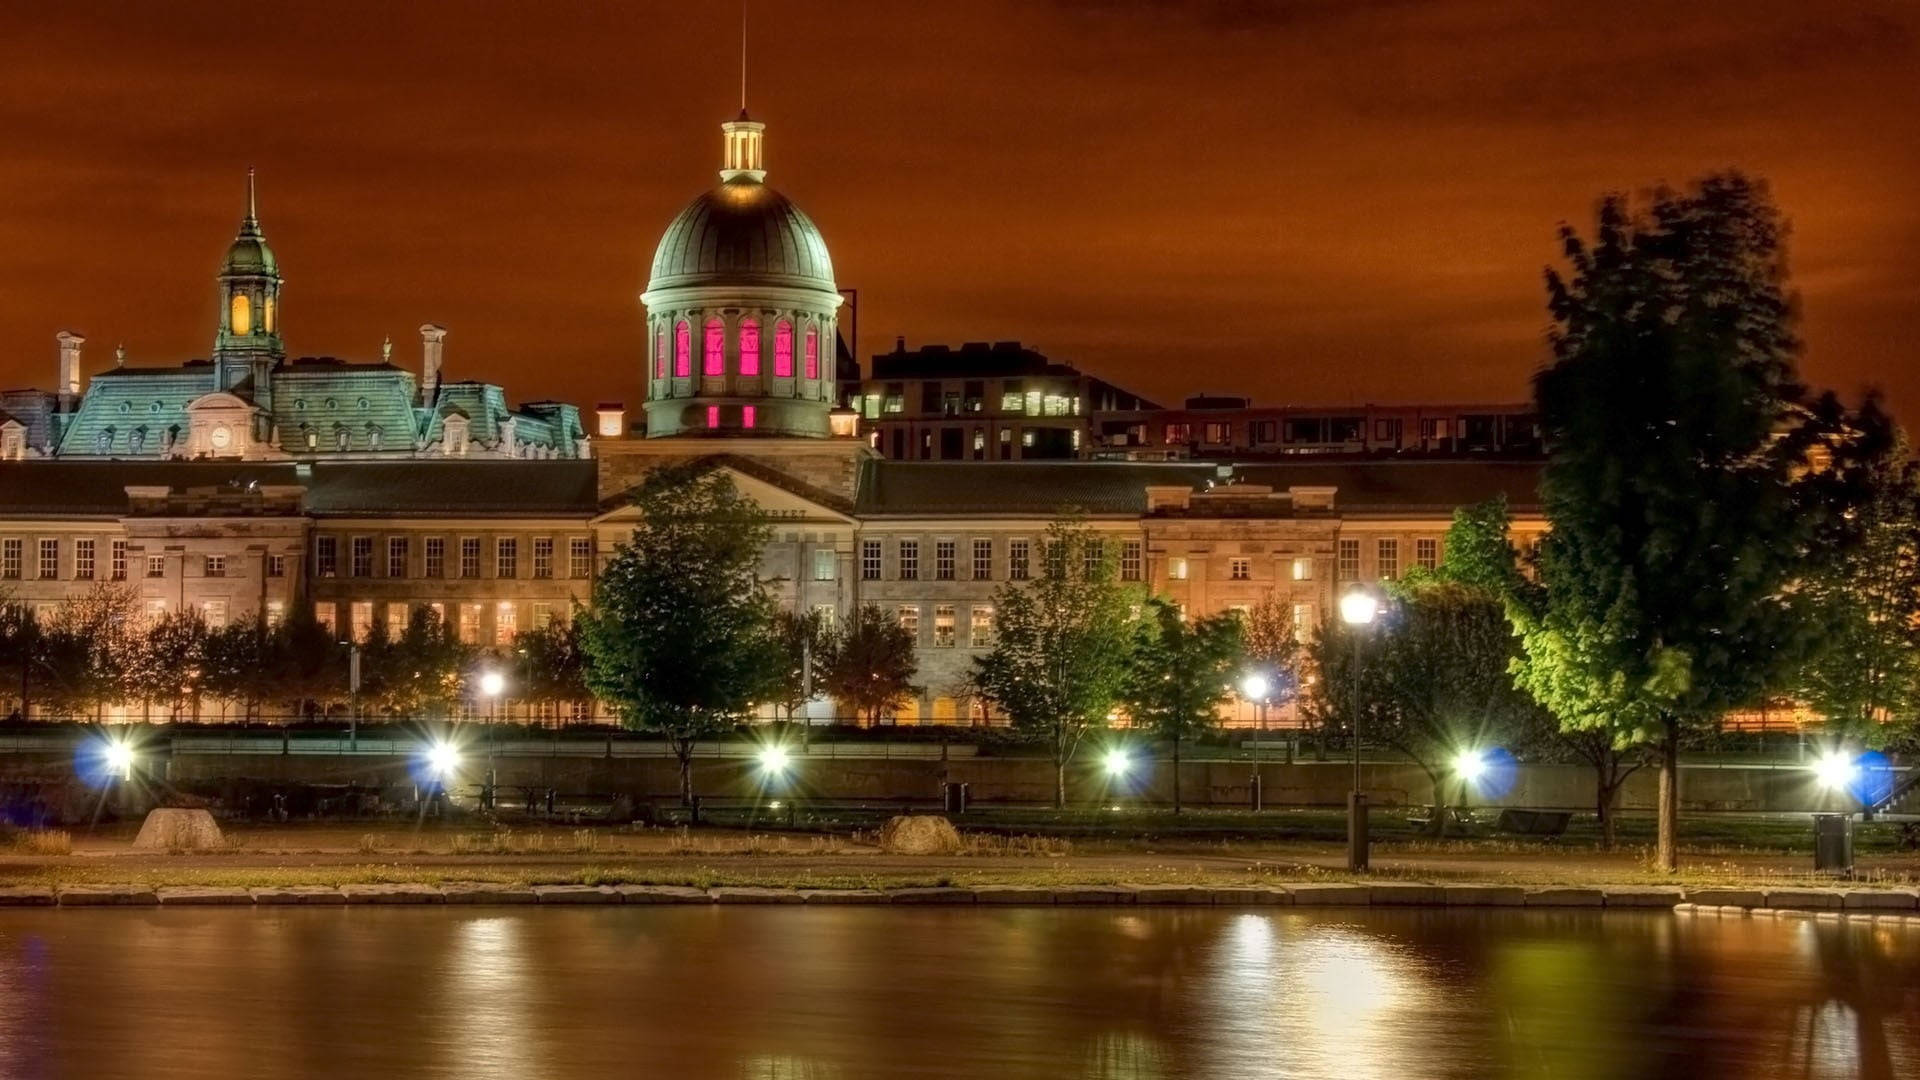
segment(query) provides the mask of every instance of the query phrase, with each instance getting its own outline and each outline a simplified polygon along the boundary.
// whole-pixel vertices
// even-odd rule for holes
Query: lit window
[[[793,330],[791,322],[783,319],[776,324],[774,363],[774,377],[787,378],[793,377]]]
[[[812,380],[819,378],[818,336],[816,329],[809,327],[806,333],[804,341],[804,370],[805,378]]]
[[[747,405],[742,407],[742,424],[743,428],[751,429],[755,427],[756,417],[756,407],[752,405]]]
[[[707,376],[724,376],[725,327],[718,317],[709,319],[704,328],[703,359],[703,374]]]
[[[352,641],[364,642],[369,638],[373,622],[373,604],[369,601],[354,601],[350,607],[350,630]]]
[[[990,606],[974,606],[971,611],[970,634],[970,646],[977,648],[985,648],[993,645],[994,609]]]
[[[263,330],[270,334],[275,332],[276,326],[276,301],[272,296],[268,296],[263,299],[262,311],[263,315]]]
[[[674,373],[676,377],[691,377],[691,345],[689,324],[683,320],[677,323],[675,329],[675,354]]]
[[[668,352],[666,334],[664,330],[659,330],[656,335],[655,346],[655,378],[667,378],[668,370]]]
[[[251,319],[251,307],[249,297],[244,294],[234,294],[231,304],[231,332],[236,335],[247,335],[252,332]]]
[[[920,611],[918,605],[902,605],[897,608],[897,617],[899,625],[906,633],[908,637],[917,642],[918,638]]]
[[[397,641],[404,637],[408,624],[408,607],[403,601],[386,604],[387,626],[388,640]]]
[[[1168,560],[1168,577],[1173,580],[1186,580],[1188,576],[1188,560],[1183,557],[1173,557]]]
[[[760,339],[758,323],[749,317],[741,322],[738,330],[739,374],[743,376],[758,376],[760,372]]]
[[[1293,634],[1296,642],[1304,644],[1309,640],[1314,622],[1314,606],[1310,603],[1297,603],[1292,606],[1292,622]]]
[[[266,625],[270,628],[278,627],[284,620],[285,612],[285,602],[280,600],[269,600],[266,605]]]
[[[503,601],[498,604],[496,610],[496,644],[503,645],[511,644],[517,633],[517,608],[513,602]]]
[[[831,581],[835,579],[836,563],[836,553],[830,548],[816,548],[813,552],[813,581]]]
[[[314,606],[314,615],[316,623],[323,629],[329,638],[333,637],[337,632],[336,621],[336,604],[329,602],[316,602]],[[164,606],[160,609],[164,612]],[[164,601],[159,602],[164,605]]]
[[[719,408],[716,406],[708,406],[706,409],[706,427],[709,429],[715,429],[719,427]]]
[[[942,604],[935,607],[933,629],[935,647],[950,648],[956,644],[956,611],[953,605]]]
[[[479,638],[480,604],[464,603],[459,606],[459,638],[462,643],[477,644]]]
[[[1291,578],[1295,581],[1304,581],[1311,580],[1313,563],[1311,558],[1297,557],[1292,560],[1291,567]]]

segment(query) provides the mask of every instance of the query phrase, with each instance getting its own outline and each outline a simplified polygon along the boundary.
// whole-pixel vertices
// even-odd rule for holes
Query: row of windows
[[[377,565],[385,571],[380,575],[389,578],[411,578],[413,537],[388,537],[376,563],[376,538],[368,536],[348,537],[347,577],[374,578]],[[421,543],[421,576],[428,578],[480,578],[483,564],[483,546],[481,537],[458,537],[450,558],[448,537],[424,537]],[[522,563],[520,538],[502,537],[494,539],[492,550],[493,578],[519,578]],[[528,544],[531,578],[550,579],[556,576],[556,541],[550,537],[535,537]],[[569,578],[584,579],[592,577],[593,547],[590,537],[574,537],[567,540],[565,569]],[[314,572],[318,578],[341,577],[340,545],[337,536],[315,537]]]
[[[100,566],[100,542],[95,538],[82,537],[72,540],[71,580],[102,580],[123,581],[129,577],[128,541],[117,539],[108,540],[106,547],[106,566]],[[58,538],[40,538],[34,544],[33,577],[38,580],[57,580],[61,578],[62,541]],[[22,580],[26,575],[26,542],[19,538],[0,539],[0,580]],[[225,577],[228,573],[228,555],[208,555],[199,557],[202,574],[207,577]],[[168,559],[164,554],[146,555],[142,575],[150,579],[166,578]],[[285,573],[285,555],[267,555],[264,570],[268,577],[282,577]]]
[[[926,579],[940,581],[960,580],[963,552],[958,539],[933,540],[931,573]],[[990,537],[970,539],[963,553],[968,580],[993,580],[995,573],[995,543]],[[895,540],[894,579],[904,581],[922,580],[922,543],[917,539]],[[1006,541],[1006,577],[1013,581],[1030,580],[1033,569],[1033,540],[1015,537]],[[860,579],[873,582],[884,579],[884,541],[866,538],[860,545]],[[1121,541],[1118,571],[1122,581],[1143,581],[1143,542],[1130,539]],[[1104,541],[1096,538],[1088,546],[1084,556],[1089,569],[1105,557]]]
[[[1401,546],[1398,538],[1377,538],[1375,542],[1375,564],[1377,575],[1382,580],[1397,578],[1401,572]],[[1358,580],[1361,575],[1362,541],[1358,538],[1343,538],[1338,541],[1337,558],[1337,570],[1340,580]],[[1421,537],[1414,540],[1414,565],[1421,569],[1433,570],[1439,565],[1441,554],[1440,539],[1432,537]]]
[[[1250,557],[1237,556],[1226,559],[1227,579],[1235,581],[1250,581],[1254,578],[1253,568],[1254,560]],[[1292,557],[1286,568],[1288,578],[1293,581],[1311,581],[1314,577],[1312,557]],[[1189,558],[1185,556],[1171,556],[1168,560],[1168,577],[1172,580],[1187,580],[1191,578],[1192,570]]]
[[[656,331],[654,377],[666,379],[671,354],[673,377],[686,378],[692,376],[692,327],[685,319],[673,324],[674,342],[670,355],[665,325]],[[735,359],[735,374],[755,378],[761,374],[763,355],[760,325],[756,319],[747,316],[735,326],[732,352]],[[702,357],[702,374],[706,376],[725,376],[728,351],[728,331],[723,319],[712,317],[703,326]],[[794,378],[794,328],[791,320],[779,319],[774,328],[772,367],[774,378]],[[804,378],[815,381],[820,378],[819,336],[816,327],[808,326],[803,334],[802,359]]]
[[[933,608],[930,644],[936,648],[952,648],[960,644],[958,637],[958,606],[951,604],[934,604]],[[994,609],[989,605],[974,605],[970,610],[967,645],[971,648],[990,648],[994,640]],[[922,604],[902,604],[897,607],[896,616],[898,623],[917,643],[921,641],[921,622]]]
[[[502,601],[493,603],[448,603],[433,602],[416,606],[430,611],[444,624],[450,619],[460,641],[470,644],[510,645],[523,629],[539,629],[561,619],[566,608],[551,601],[518,602]],[[347,601],[343,602],[320,601],[314,604],[315,620],[332,634],[345,628],[355,642],[365,642],[371,635],[377,617],[381,620],[390,641],[406,633],[414,607],[402,602]],[[483,614],[490,608],[493,616],[491,627],[483,627]],[[524,625],[521,620],[523,607],[528,618]]]

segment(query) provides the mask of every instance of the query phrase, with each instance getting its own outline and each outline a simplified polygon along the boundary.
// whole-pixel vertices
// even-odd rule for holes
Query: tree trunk
[[[1054,804],[1056,810],[1063,810],[1065,803],[1065,756],[1056,750],[1054,762],[1056,768]]]
[[[1678,771],[1678,718],[1664,717],[1660,760],[1656,868],[1670,873],[1678,870],[1677,837],[1679,810]]]
[[[1433,820],[1428,830],[1437,838],[1443,839],[1447,836],[1448,820],[1448,786],[1444,777],[1431,771],[1427,771],[1434,796]]]
[[[1173,739],[1172,767],[1173,771],[1173,811],[1177,816],[1181,811],[1181,757],[1180,750],[1181,740],[1177,733]]]
[[[674,746],[680,770],[680,781],[682,806],[692,807],[694,797],[691,765],[694,743],[690,740],[675,739]]]
[[[1603,754],[1596,768],[1597,818],[1600,830],[1600,850],[1611,851],[1616,847],[1617,833],[1614,808],[1623,778],[1619,776],[1613,752]]]

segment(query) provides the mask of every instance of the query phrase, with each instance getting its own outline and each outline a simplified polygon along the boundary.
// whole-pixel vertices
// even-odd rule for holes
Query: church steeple
[[[264,393],[265,373],[284,353],[279,321],[281,279],[274,253],[266,241],[259,222],[256,177],[249,168],[246,213],[224,259],[218,278],[221,304],[221,314],[213,354],[217,384],[221,389],[232,388],[250,375],[255,377],[256,388]]]

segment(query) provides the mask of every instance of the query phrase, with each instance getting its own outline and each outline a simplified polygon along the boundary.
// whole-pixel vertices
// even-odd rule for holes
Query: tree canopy
[[[918,669],[914,637],[883,609],[871,604],[858,607],[849,617],[845,630],[832,642],[825,660],[818,660],[821,687],[868,724],[877,725],[886,713],[918,692],[912,681]]]

